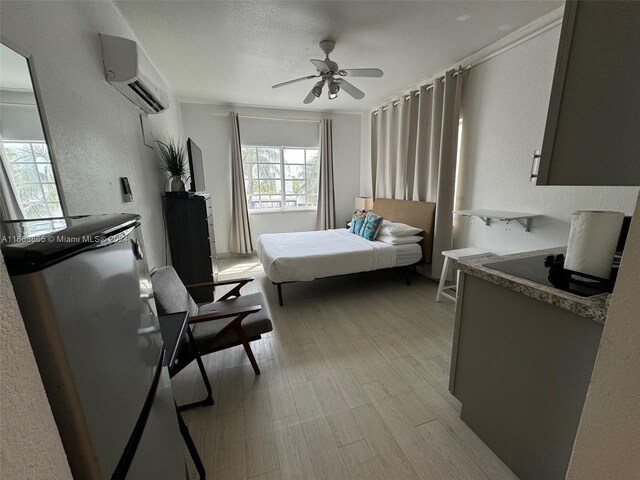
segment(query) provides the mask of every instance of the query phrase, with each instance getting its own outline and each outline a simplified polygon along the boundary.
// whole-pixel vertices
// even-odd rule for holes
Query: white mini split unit
[[[136,42],[122,37],[100,34],[104,67],[106,80],[128,99],[136,105],[143,111],[149,114],[159,113],[169,108],[169,99],[166,86],[162,80],[160,75],[154,67]]]

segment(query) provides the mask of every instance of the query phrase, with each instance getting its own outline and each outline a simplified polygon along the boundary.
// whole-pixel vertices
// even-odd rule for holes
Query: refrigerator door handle
[[[140,225],[137,223],[131,227],[121,231],[113,233],[106,237],[100,239],[93,248],[101,248],[106,247],[115,243],[118,243],[123,241],[130,235],[132,231]]]
[[[161,375],[164,362],[165,350],[161,349],[159,358],[154,375],[152,383],[144,403],[140,414],[121,457],[111,477],[111,480],[124,480],[133,460],[140,441],[144,432],[148,418],[154,402]]]
[[[135,222],[125,228],[110,232],[106,235],[96,236],[90,236],[91,240],[91,244],[85,248],[85,251],[95,250],[107,247],[113,244],[123,242],[134,230],[140,226],[140,222]]]

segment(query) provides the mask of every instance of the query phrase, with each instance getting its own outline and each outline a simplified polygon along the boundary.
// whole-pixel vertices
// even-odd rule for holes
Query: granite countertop
[[[583,297],[563,291],[559,289],[522,278],[503,272],[486,267],[485,264],[504,260],[532,257],[531,256],[556,254],[565,252],[563,248],[547,249],[500,256],[484,257],[458,261],[454,263],[454,267],[465,273],[490,282],[510,289],[527,296],[558,307],[604,324],[612,294],[606,293],[589,297]]]

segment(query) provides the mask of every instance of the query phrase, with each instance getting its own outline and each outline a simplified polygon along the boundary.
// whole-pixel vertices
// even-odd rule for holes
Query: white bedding
[[[319,231],[269,234],[260,235],[257,244],[257,252],[266,274],[271,281],[276,283],[296,281],[310,281],[318,278],[396,267],[396,255],[397,247],[381,242],[369,241],[344,229]]]
[[[412,265],[418,262],[422,257],[422,250],[421,245],[417,243],[412,244],[398,245],[393,246],[396,251],[396,260],[394,266],[399,267]]]

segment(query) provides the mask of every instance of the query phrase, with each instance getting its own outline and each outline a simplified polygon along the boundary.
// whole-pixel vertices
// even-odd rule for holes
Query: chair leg
[[[239,337],[251,364],[256,375],[260,375],[261,373],[249,343],[242,327],[238,326],[237,331],[238,337]]]
[[[251,348],[249,343],[247,341],[243,341],[243,346],[252,366],[255,374],[260,375],[261,373],[256,360],[254,356]]]
[[[196,361],[208,395],[202,400],[177,407],[182,411],[202,406],[209,406],[214,404],[214,401],[212,393],[212,388],[198,349],[190,327],[187,330],[189,339],[189,343],[194,352]]]
[[[176,411],[178,422],[180,432],[185,442],[186,446],[193,461],[199,476],[199,480],[206,480],[206,472],[196,447],[191,436],[187,426],[182,417],[180,413],[180,408],[176,405]]]

